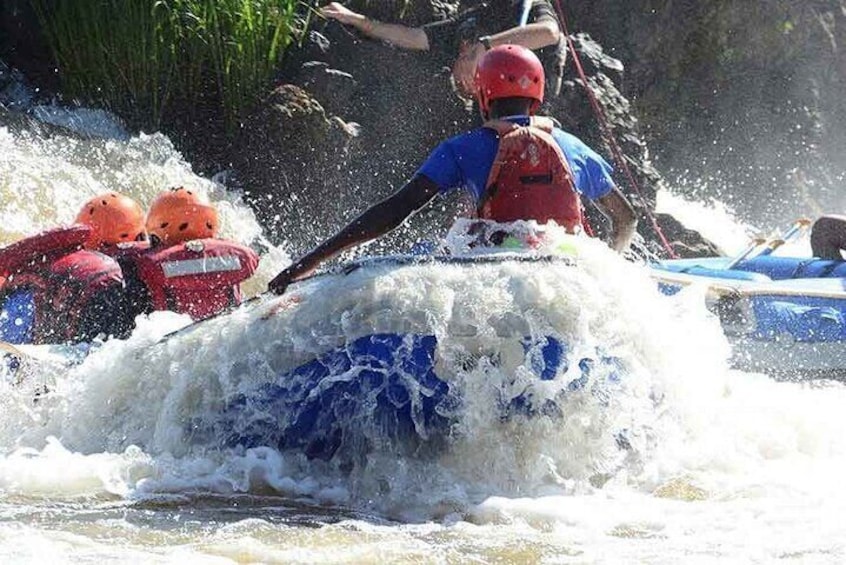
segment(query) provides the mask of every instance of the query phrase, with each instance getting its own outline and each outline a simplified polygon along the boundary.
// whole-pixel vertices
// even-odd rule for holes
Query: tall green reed
[[[75,98],[105,105],[143,127],[159,127],[174,104],[190,113],[198,106],[217,105],[228,127],[235,127],[240,119],[255,103],[278,67],[285,49],[305,28],[306,20],[299,0],[31,0],[57,64],[66,93]]]

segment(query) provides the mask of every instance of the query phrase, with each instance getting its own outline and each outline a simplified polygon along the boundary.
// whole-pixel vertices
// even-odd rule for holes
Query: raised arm
[[[557,24],[553,21],[544,20],[540,22],[528,24],[521,27],[513,27],[496,34],[489,36],[489,39],[491,47],[508,44],[517,44],[533,50],[540,49],[557,43],[560,36],[560,32]]]
[[[635,212],[629,201],[615,185],[612,190],[595,201],[602,212],[609,217],[612,223],[612,234],[610,246],[616,251],[622,252],[629,248],[637,223]]]
[[[326,17],[354,27],[369,37],[387,42],[400,48],[412,50],[429,50],[429,44],[427,36],[421,28],[413,28],[397,24],[389,24],[370,19],[363,15],[350,10],[338,2],[332,2],[321,9],[321,14]]]
[[[545,18],[539,21],[522,26],[515,26],[495,34],[481,38],[478,42],[463,50],[453,68],[453,73],[458,89],[466,95],[472,95],[474,91],[473,82],[477,63],[487,49],[501,45],[512,44],[520,45],[533,50],[537,50],[558,43],[561,35],[557,22],[553,19]]]
[[[334,236],[328,239],[277,275],[268,285],[269,290],[277,294],[283,294],[288,285],[310,274],[324,261],[331,258],[345,250],[383,235],[394,229],[415,212],[427,204],[438,192],[438,186],[426,177],[418,175],[395,193],[364,212]]]

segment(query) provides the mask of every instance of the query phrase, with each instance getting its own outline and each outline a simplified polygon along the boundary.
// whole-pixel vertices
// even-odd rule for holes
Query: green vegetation
[[[306,27],[308,10],[297,0],[31,0],[57,64],[66,95],[108,107],[140,126],[157,128],[173,107],[192,113],[199,108],[217,104],[230,129],[251,108],[268,84],[286,48]]]

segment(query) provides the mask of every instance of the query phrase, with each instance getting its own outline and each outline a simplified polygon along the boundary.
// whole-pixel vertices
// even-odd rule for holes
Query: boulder
[[[332,215],[338,206],[343,206],[347,199],[340,183],[332,182],[333,176],[356,140],[358,126],[335,116],[330,116],[319,102],[300,86],[284,84],[276,88],[263,102],[259,110],[247,119],[235,144],[239,149],[231,155],[231,164],[241,185],[267,231],[273,234],[283,234],[294,239],[312,239],[310,232],[318,222],[338,220]]]
[[[581,30],[588,31],[605,46],[612,46],[626,68],[625,94],[636,101],[634,113],[642,119],[659,166],[676,187],[684,189],[692,196],[716,197],[732,206],[742,220],[760,225],[778,224],[800,215],[813,215],[842,204],[842,183],[846,173],[846,160],[841,149],[846,141],[846,56],[846,0],[746,0],[681,0],[656,4],[648,0],[569,2],[566,9]]]

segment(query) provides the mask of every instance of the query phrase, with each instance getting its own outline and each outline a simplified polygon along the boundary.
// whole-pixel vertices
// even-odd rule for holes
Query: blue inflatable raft
[[[738,260],[722,257],[663,261],[653,266],[653,275],[664,293],[672,295],[691,284],[705,284],[708,288],[708,306],[717,315],[734,348],[734,361],[739,367],[780,375],[806,375],[837,376],[846,375],[846,262],[762,254]]]
[[[137,351],[127,344],[127,354],[137,358],[138,378],[161,383],[175,364],[191,375],[185,387],[196,387],[196,394],[186,394],[186,400],[208,397],[208,405],[179,408],[186,415],[184,437],[190,444],[240,450],[266,446],[341,465],[355,465],[371,451],[435,458],[461,437],[467,404],[484,394],[484,411],[496,424],[540,418],[565,420],[575,408],[591,403],[602,409],[625,381],[622,362],[597,345],[569,342],[568,316],[547,316],[544,300],[556,301],[554,294],[535,291],[533,285],[559,282],[575,268],[572,258],[498,253],[471,257],[429,257],[405,256],[371,259],[348,264],[292,287],[283,297],[264,295],[253,299],[231,314],[195,323]],[[29,346],[9,350],[7,360],[33,355],[31,370],[38,374],[38,354],[45,346]],[[479,308],[485,299],[475,293],[495,286],[501,300]],[[623,430],[609,430],[611,441],[626,447]],[[430,296],[442,292],[443,301]],[[68,362],[82,363],[82,356]]]
[[[463,411],[463,393],[435,370],[437,341],[435,336],[372,334],[335,348],[273,381],[241,394],[229,401],[221,414],[211,425],[201,424],[192,432],[222,438],[224,446],[238,448],[269,446],[282,450],[297,449],[311,458],[330,460],[340,451],[343,458],[372,452],[374,441],[396,453],[435,456],[445,448]],[[570,378],[557,398],[538,401],[529,390],[510,398],[500,397],[497,406],[500,421],[533,417],[564,418],[560,407],[564,395],[578,391],[587,385],[597,363],[605,365],[604,382],[590,392],[605,391],[619,381],[619,368],[613,358],[601,356],[580,359],[573,372],[568,365],[568,347],[553,336],[536,341],[522,340],[527,363],[539,381],[547,381],[576,373],[578,377]]]
[[[340,343],[256,386],[229,397],[219,414],[211,420],[193,422],[190,434],[201,443],[215,442],[234,449],[268,446],[281,450],[296,450],[311,458],[355,465],[358,458],[377,449],[407,456],[435,457],[448,448],[449,442],[459,437],[466,400],[465,383],[451,372],[472,372],[476,378],[487,378],[501,386],[494,404],[499,423],[521,418],[563,418],[568,395],[587,394],[602,404],[620,383],[622,371],[619,361],[598,348],[576,350],[558,334],[522,335],[492,340],[508,347],[512,340],[521,358],[517,363],[523,375],[503,376],[503,352],[495,349],[450,360],[449,368],[438,362],[445,346],[455,348],[462,336],[442,336],[413,332],[376,332],[344,339]],[[391,270],[423,265],[494,265],[512,262],[545,262],[571,266],[572,262],[559,257],[489,256],[468,258],[442,257],[397,257],[365,261],[364,266]],[[362,267],[362,262],[346,266],[328,276],[346,276]],[[557,391],[553,396],[539,395],[535,384],[548,383]],[[309,296],[308,301],[322,300],[322,291]],[[394,312],[397,325],[402,325],[403,312]],[[615,437],[619,445],[626,447],[622,432]]]

